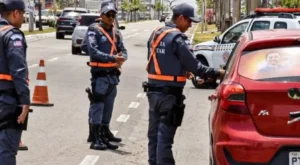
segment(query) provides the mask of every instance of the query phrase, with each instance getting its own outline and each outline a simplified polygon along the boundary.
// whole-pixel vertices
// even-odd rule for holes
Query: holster
[[[174,104],[172,110],[169,111],[167,115],[167,123],[173,125],[177,127],[181,126],[184,114],[185,104],[181,104],[181,105]]]

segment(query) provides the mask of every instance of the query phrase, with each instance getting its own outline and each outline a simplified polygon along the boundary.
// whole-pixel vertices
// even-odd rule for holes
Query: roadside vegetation
[[[217,26],[216,28],[215,24],[207,25],[207,31],[204,30],[202,34],[201,32],[202,26],[202,22],[201,24],[200,22],[195,32],[194,38],[193,40],[193,44],[197,44],[199,43],[208,41],[213,40],[214,37],[221,34],[219,33],[221,32],[217,32]]]
[[[48,28],[42,30],[44,31],[39,31],[39,29],[38,28],[34,28],[36,29],[32,32],[27,31],[29,30],[23,31],[25,35],[40,34],[49,33],[57,31],[56,30],[56,28],[50,27]]]

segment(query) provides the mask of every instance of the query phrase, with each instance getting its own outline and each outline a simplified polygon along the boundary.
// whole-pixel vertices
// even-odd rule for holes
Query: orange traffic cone
[[[40,60],[40,65],[39,63],[40,70],[37,74],[37,83],[34,89],[33,98],[33,100],[31,104],[33,106],[54,106],[54,104],[50,103],[49,102],[48,93],[48,89],[46,83],[46,74],[44,70],[45,65],[44,60]]]

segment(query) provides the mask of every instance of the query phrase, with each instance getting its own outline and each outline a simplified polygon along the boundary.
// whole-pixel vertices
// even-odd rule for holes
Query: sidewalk
[[[22,24],[21,30],[24,31],[28,31],[29,29],[29,24],[27,23],[23,23],[25,24]],[[43,29],[45,29],[49,28],[49,26],[43,26]],[[35,27],[35,23],[34,25],[34,30],[39,29]]]

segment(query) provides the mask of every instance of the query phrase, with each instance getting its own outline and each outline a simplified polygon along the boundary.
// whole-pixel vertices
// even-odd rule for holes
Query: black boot
[[[103,141],[103,143],[108,147],[106,148],[114,150],[118,149],[118,146],[111,143],[110,142],[108,138],[107,131],[105,131],[105,127],[102,127],[100,133],[101,134],[101,138]]]
[[[90,122],[89,125],[89,135],[87,141],[87,142],[91,143],[89,142],[92,142],[92,130]]]
[[[103,128],[106,134],[107,134],[107,139],[108,137],[109,141],[116,142],[120,142],[123,140],[120,138],[115,137],[111,131],[110,131],[109,127],[105,126],[103,126]]]
[[[100,127],[101,129],[100,125],[91,125],[92,130],[91,134],[92,132],[92,142],[90,146],[90,149],[100,150],[104,150],[107,149],[107,146],[105,145],[100,137],[99,131],[100,133]]]

